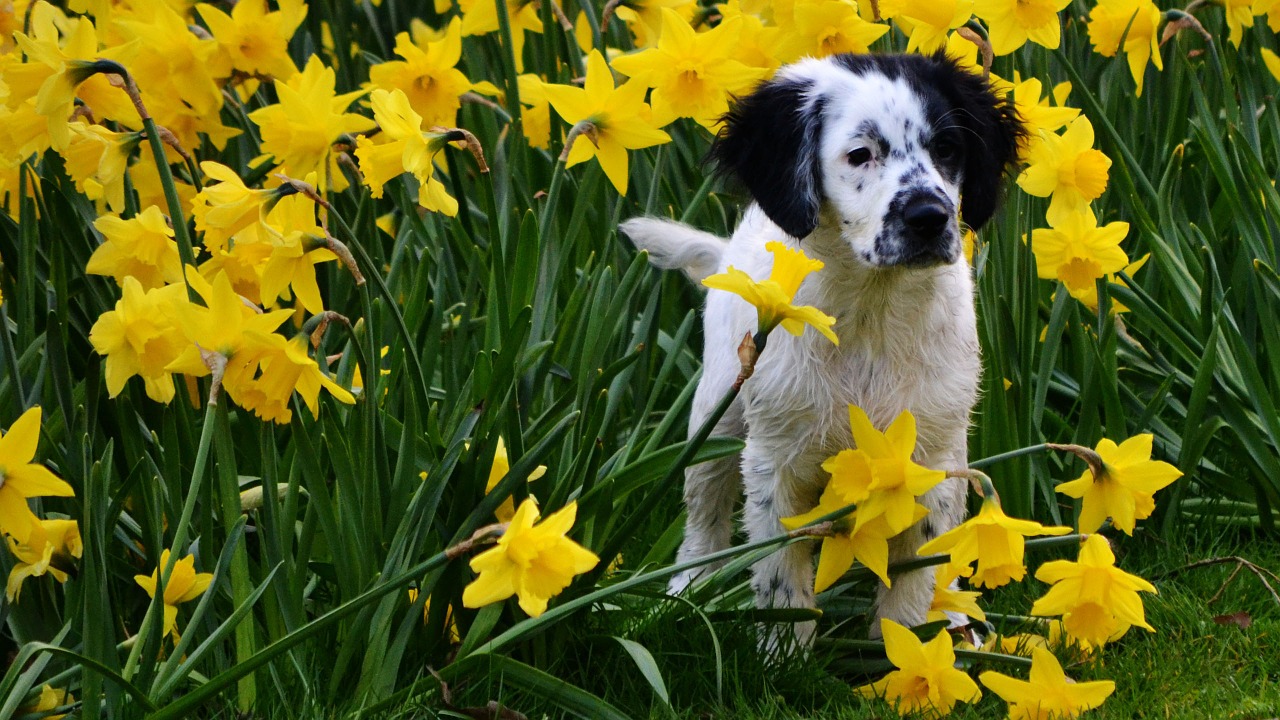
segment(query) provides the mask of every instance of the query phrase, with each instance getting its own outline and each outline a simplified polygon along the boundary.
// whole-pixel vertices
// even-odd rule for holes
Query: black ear
[[[718,171],[736,178],[743,183],[768,217],[789,235],[799,238],[807,237],[817,226],[822,193],[818,159],[818,146],[821,130],[821,100],[811,96],[812,83],[791,79],[777,79],[762,85],[751,94],[738,100],[723,118],[724,124],[707,157],[716,163]]]
[[[957,66],[954,61],[940,53],[933,58],[941,67],[941,81],[938,86],[948,98],[954,110],[951,116],[964,128],[963,140],[967,145],[961,185],[962,220],[976,231],[992,217],[999,202],[1006,179],[1015,166],[1019,146],[1025,135],[1025,129],[1014,106],[996,94],[988,80]]]

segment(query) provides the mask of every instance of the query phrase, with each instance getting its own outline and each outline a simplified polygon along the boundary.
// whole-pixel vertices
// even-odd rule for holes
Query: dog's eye
[[[954,142],[946,140],[940,140],[934,144],[933,153],[938,160],[944,162],[958,159],[960,152],[959,146]]]
[[[872,159],[872,154],[869,148],[861,147],[853,150],[847,154],[847,158],[850,164],[854,166],[860,166],[868,162]]]

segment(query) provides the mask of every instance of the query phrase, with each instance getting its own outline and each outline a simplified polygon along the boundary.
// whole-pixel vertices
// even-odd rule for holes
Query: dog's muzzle
[[[900,217],[902,242],[894,265],[914,267],[926,267],[954,262],[959,248],[956,215],[945,198],[933,193],[922,192],[909,195],[903,204]]]

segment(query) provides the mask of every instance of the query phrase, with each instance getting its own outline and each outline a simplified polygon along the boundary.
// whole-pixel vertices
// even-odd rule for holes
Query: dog
[[[915,461],[934,470],[967,468],[967,433],[981,374],[971,269],[963,256],[961,222],[976,231],[992,216],[1024,132],[1015,109],[994,92],[988,81],[939,55],[839,55],[793,63],[732,105],[708,155],[720,171],[743,184],[753,199],[730,240],[656,217],[629,219],[619,229],[660,268],[681,270],[696,282],[731,265],[760,280],[768,276],[773,261],[764,244],[776,239],[826,264],[803,283],[794,300],[834,316],[838,347],[809,328],[800,338],[775,329],[750,379],[714,431],[746,441],[742,453],[687,468],[684,491],[688,519],[676,562],[685,562],[730,547],[738,485],[745,487],[744,525],[751,542],[781,534],[780,519],[813,509],[828,479],[820,463],[852,444],[847,406],[859,405],[882,430],[902,411],[911,410],[919,423]],[[705,305],[703,369],[688,423],[692,436],[740,373],[737,345],[757,324],[755,308],[731,293],[710,292]],[[752,584],[759,607],[814,608],[812,542],[790,545],[754,565]],[[890,561],[908,558],[924,542],[956,526],[966,514],[966,485],[950,477],[920,499],[930,514],[891,542]],[[935,572],[930,568],[906,573],[878,591],[876,614],[910,627],[923,622],[935,590]],[[675,576],[669,589],[677,594],[716,566],[707,566]],[[812,639],[816,623],[804,622],[789,629],[802,646]]]

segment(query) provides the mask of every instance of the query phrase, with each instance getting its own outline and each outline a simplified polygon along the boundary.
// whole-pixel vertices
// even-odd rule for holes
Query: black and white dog
[[[740,482],[745,485],[745,527],[752,541],[782,533],[779,519],[813,509],[829,476],[819,467],[826,458],[851,445],[847,405],[858,404],[881,430],[905,409],[919,422],[916,461],[932,469],[967,468],[967,429],[978,390],[980,362],[971,271],[962,254],[960,221],[976,230],[992,216],[1023,131],[1014,108],[994,94],[989,83],[942,56],[841,55],[790,64],[731,109],[710,153],[721,170],[743,182],[753,199],[730,241],[668,220],[638,217],[620,228],[660,268],[681,269],[696,281],[731,265],[760,280],[769,275],[772,259],[764,243],[778,239],[826,263],[801,286],[795,301],[835,316],[839,347],[810,329],[799,337],[775,330],[753,374],[715,432],[745,439],[743,453],[690,468],[686,475],[687,524],[678,562],[728,548],[731,542],[733,509]],[[706,303],[704,369],[689,420],[692,433],[739,375],[737,349],[743,334],[756,328],[755,308],[730,293],[712,292]],[[791,545],[754,566],[753,587],[761,607],[813,607],[812,544]],[[929,516],[893,541],[890,560],[913,556],[918,545],[957,525],[965,514],[965,484],[949,478],[922,498]],[[877,614],[910,626],[923,622],[934,591],[934,571],[929,569],[902,575],[880,591]],[[675,577],[670,588],[678,592],[713,567]],[[795,628],[802,643],[813,635],[812,622]]]

